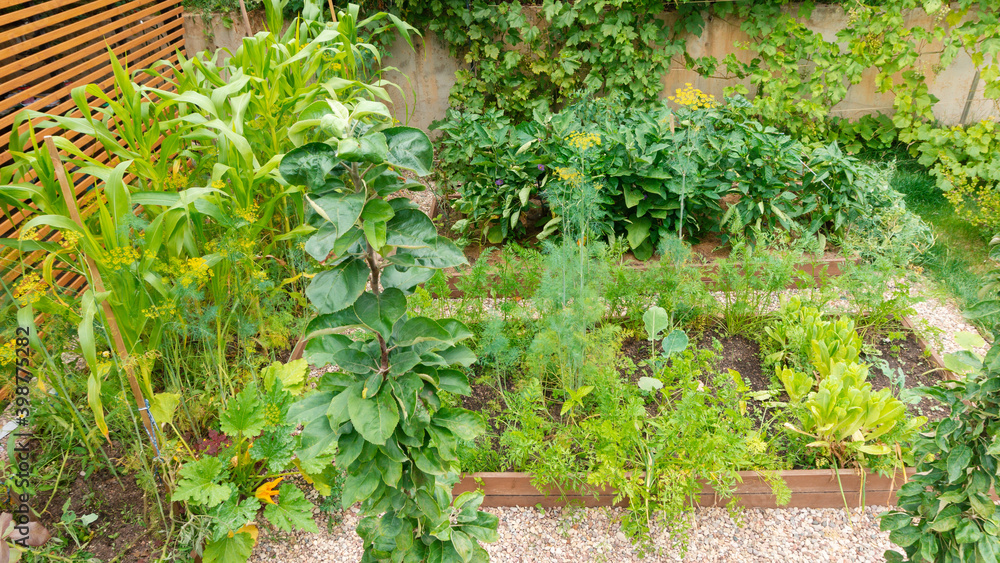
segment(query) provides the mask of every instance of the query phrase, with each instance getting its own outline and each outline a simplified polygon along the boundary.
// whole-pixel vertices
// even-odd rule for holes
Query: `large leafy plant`
[[[291,483],[280,484],[284,477],[299,472],[291,471],[296,440],[292,435],[293,427],[288,418],[289,406],[297,395],[301,395],[307,365],[303,359],[284,365],[276,363],[262,371],[261,386],[253,382],[228,401],[219,413],[220,427],[225,439],[216,444],[214,456],[204,452],[178,469],[172,500],[186,502],[192,516],[190,524],[205,542],[195,541],[195,548],[207,563],[238,563],[248,560],[257,535],[255,516],[263,505],[263,516],[277,528],[289,532],[298,529],[313,532],[319,531],[312,517],[313,506],[298,487]],[[330,467],[319,479],[320,484],[332,480],[334,468]],[[188,446],[181,441],[177,448]]]
[[[430,219],[405,197],[388,198],[404,188],[419,189],[420,184],[403,180],[402,171],[429,174],[433,151],[427,135],[417,129],[394,126],[384,104],[362,101],[348,105],[331,99],[310,107],[306,118],[293,126],[307,142],[284,156],[279,169],[287,184],[304,186],[312,213],[309,222],[314,231],[304,248],[323,268],[312,280],[306,294],[318,315],[311,323],[305,353],[314,365],[335,364],[340,369],[322,376],[314,392],[290,408],[290,419],[304,425],[297,455],[302,469],[308,476],[324,473],[333,461],[347,473],[342,500],[345,507],[360,501],[363,515],[357,530],[364,540],[364,561],[484,561],[488,557],[478,542],[495,540],[496,517],[477,510],[483,498],[481,493],[465,493],[452,502],[451,490],[459,471],[455,450],[459,440],[470,440],[485,429],[482,418],[464,409],[443,407],[438,392],[470,393],[467,378],[459,368],[473,364],[475,356],[461,341],[473,335],[460,321],[407,315],[406,296],[440,269],[463,264],[465,256],[447,239],[438,235]]]
[[[928,432],[918,435],[914,447],[914,455],[919,462],[914,477],[899,490],[898,508],[883,515],[880,528],[890,531],[890,540],[903,549],[904,554],[891,550],[884,553],[887,561],[937,562],[996,561],[1000,555],[1000,514],[989,492],[996,486],[1000,455],[1000,345],[995,344],[981,361],[965,350],[951,361],[972,365],[972,369],[958,380],[941,382],[922,392],[950,407],[950,416],[940,421]]]

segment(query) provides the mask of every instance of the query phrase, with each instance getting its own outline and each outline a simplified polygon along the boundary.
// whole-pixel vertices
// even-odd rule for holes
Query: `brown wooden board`
[[[741,483],[737,486],[734,495],[737,505],[749,508],[839,508],[860,506],[863,500],[865,506],[895,504],[896,492],[905,481],[901,471],[894,478],[867,473],[865,479],[864,498],[861,494],[861,476],[854,469],[839,470],[840,484],[832,470],[793,470],[777,472],[792,491],[791,498],[787,504],[779,506],[771,489],[762,475],[756,472],[739,472]],[[539,505],[546,507],[577,505],[592,507],[615,505],[613,492],[604,490],[584,495],[573,492],[561,497],[558,493],[546,495],[531,484],[532,475],[528,473],[505,472],[501,473],[477,473],[464,476],[452,492],[457,495],[467,491],[482,490],[485,494],[484,507],[521,506],[529,507]],[[719,495],[707,484],[697,498],[697,504],[702,507],[725,506],[731,498]],[[906,471],[907,479],[914,474],[913,468]],[[627,499],[616,504],[622,506],[627,505]]]

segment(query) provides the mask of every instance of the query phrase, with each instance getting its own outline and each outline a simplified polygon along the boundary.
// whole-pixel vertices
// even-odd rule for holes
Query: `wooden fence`
[[[185,47],[181,0],[52,0],[40,2],[25,0],[0,0],[0,167],[10,165],[13,159],[7,148],[16,114],[26,109],[62,114],[76,107],[69,93],[75,87],[86,84],[97,84],[107,93],[113,87],[114,78],[109,61],[108,49],[128,65],[130,71],[151,67],[158,60],[177,61],[176,51]],[[89,136],[50,128],[39,134],[63,135],[89,156],[113,166],[99,142]],[[20,257],[16,251],[0,250],[0,274],[8,284],[20,276],[20,263],[33,264],[42,257],[40,252]],[[77,199],[85,216],[93,209],[93,176],[74,175]],[[5,213],[0,216],[0,238],[17,238],[20,226],[28,219],[22,213]],[[60,285],[76,288],[85,281],[64,271],[57,279]],[[141,74],[134,80],[158,88],[164,85],[163,79]],[[2,295],[0,303],[2,309],[6,297]],[[43,237],[59,236],[44,232]]]

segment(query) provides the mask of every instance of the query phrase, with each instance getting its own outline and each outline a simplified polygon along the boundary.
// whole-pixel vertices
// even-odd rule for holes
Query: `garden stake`
[[[152,436],[154,431],[148,412],[145,408],[145,401],[129,361],[129,355],[119,329],[116,319],[108,301],[104,300],[101,305],[109,326],[109,331],[113,337],[115,347],[125,369],[136,405],[142,416],[143,422],[148,435]],[[50,135],[45,135],[44,141],[54,168],[56,176],[60,184],[63,196],[66,201],[71,217],[80,228],[84,229],[76,199],[69,186],[62,163],[53,139]],[[101,276],[93,259],[84,253],[93,282],[95,291],[102,293],[106,291]]]
[[[253,33],[248,16],[248,15],[244,0],[239,0],[240,8],[245,26],[246,26],[246,37],[253,37]],[[274,33],[277,35],[277,31]]]

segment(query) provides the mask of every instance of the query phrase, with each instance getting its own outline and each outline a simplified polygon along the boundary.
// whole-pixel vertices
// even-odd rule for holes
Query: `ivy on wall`
[[[910,145],[911,152],[932,168],[943,190],[963,184],[966,193],[995,191],[1000,182],[1000,171],[990,168],[986,153],[956,152],[949,141],[956,133],[935,123],[933,109],[938,100],[928,90],[927,77],[950,66],[962,50],[970,55],[989,98],[1000,100],[1000,0],[960,0],[947,5],[940,0],[839,1],[847,21],[835,37],[827,38],[805,25],[818,7],[815,2],[740,0],[716,2],[677,0],[667,3],[644,0],[541,0],[540,4],[527,5],[518,0],[494,3],[481,0],[394,0],[405,19],[442,37],[455,57],[469,64],[459,72],[450,100],[452,108],[474,113],[497,107],[517,122],[529,120],[535,107],[559,108],[578,91],[626,93],[637,104],[662,97],[662,80],[674,59],[702,76],[740,80],[726,92],[748,94],[758,119],[787,130],[808,143],[836,139],[877,148],[897,139]],[[852,125],[828,118],[832,107],[846,98],[849,87],[862,81],[874,72],[875,91],[893,95],[892,120],[871,118]],[[687,51],[688,38],[701,36],[709,17],[730,21],[750,38],[726,58],[692,57]],[[968,145],[993,146],[1000,136],[993,128],[981,128],[987,136]]]

